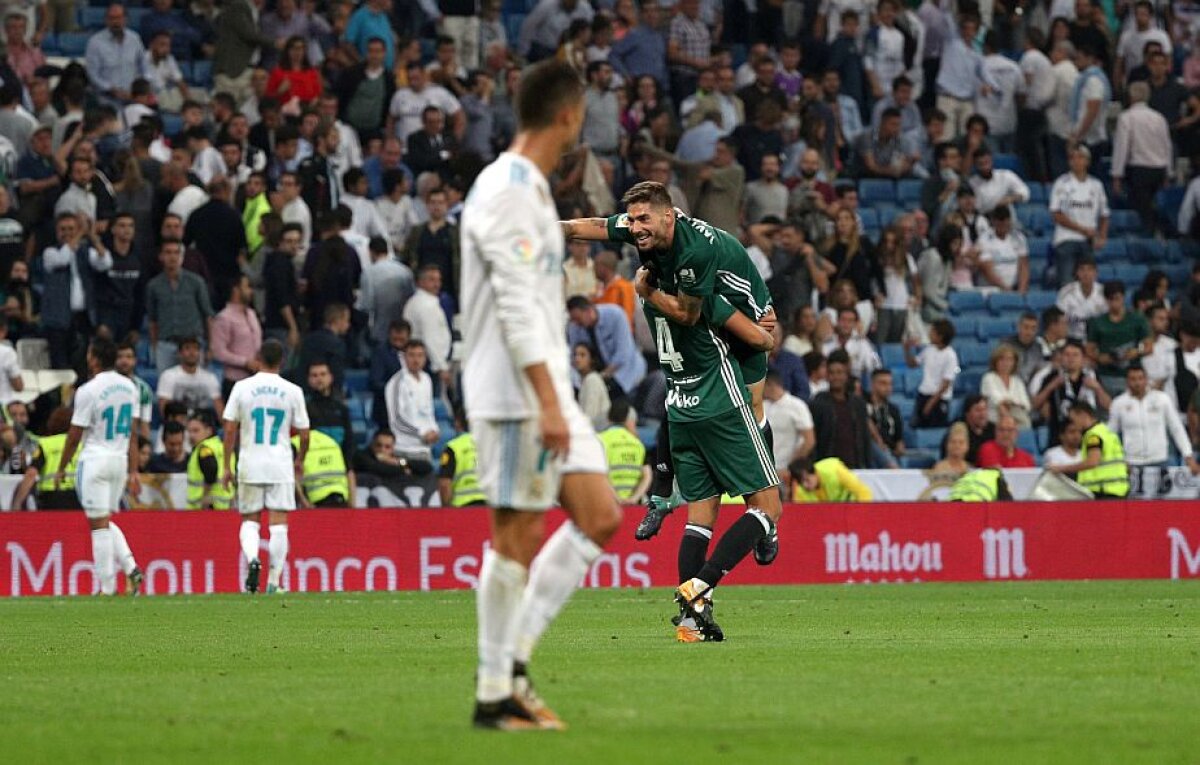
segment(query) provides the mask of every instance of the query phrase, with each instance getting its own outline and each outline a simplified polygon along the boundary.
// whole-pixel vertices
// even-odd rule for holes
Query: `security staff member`
[[[195,446],[187,461],[187,505],[189,509],[203,509],[226,510],[232,507],[236,489],[231,485],[228,489],[224,485],[224,446],[221,438],[215,434],[215,427],[210,413],[205,410],[199,410],[188,419],[187,428],[189,438]],[[232,461],[236,472],[236,454]]]
[[[853,474],[841,459],[830,457],[814,463],[808,458],[792,462],[788,467],[793,479],[793,501],[806,503],[819,502],[870,502],[873,498],[872,491]]]
[[[313,507],[353,507],[355,484],[352,471],[348,471],[341,446],[333,438],[314,428],[310,432],[309,446],[302,469],[301,486],[308,501]],[[299,450],[299,435],[292,439],[293,449]]]
[[[52,412],[47,423],[47,429],[50,434],[39,439],[30,464],[26,469],[23,479],[14,494],[11,507],[15,510],[22,510],[35,487],[37,491],[37,507],[42,510],[72,510],[81,508],[75,492],[75,475],[78,450],[69,465],[60,469],[60,461],[72,413],[69,408],[60,408]],[[61,471],[64,475],[57,489],[54,485],[54,476]]]
[[[442,504],[453,507],[460,507],[486,504],[486,499],[479,485],[477,471],[477,452],[475,440],[467,429],[462,412],[455,410],[455,425],[459,435],[447,442],[440,458],[438,489]]]
[[[355,453],[354,433],[349,408],[341,399],[334,386],[334,376],[328,363],[314,362],[308,366],[307,375],[306,404],[311,426],[310,434],[319,431],[333,440],[340,448],[348,487],[342,503],[335,506],[348,507],[353,505],[357,482],[353,469]],[[314,444],[310,438],[310,451]],[[316,503],[310,495],[309,500]]]
[[[1129,490],[1129,472],[1122,443],[1119,436],[1098,420],[1094,409],[1087,402],[1078,401],[1070,407],[1069,414],[1073,423],[1083,431],[1082,451],[1085,455],[1084,461],[1074,464],[1050,466],[1046,469],[1058,473],[1075,474],[1077,482],[1092,492],[1097,499],[1113,499],[1127,497]]]
[[[992,502],[1000,500],[1011,500],[1012,496],[1003,474],[999,469],[991,468],[970,470],[953,484],[949,497],[950,501],[965,502]]]
[[[609,479],[622,504],[640,504],[650,484],[651,474],[650,466],[646,464],[646,449],[636,434],[631,431],[627,425],[630,407],[628,401],[619,398],[609,409],[609,427],[598,435],[605,449],[609,470]]]

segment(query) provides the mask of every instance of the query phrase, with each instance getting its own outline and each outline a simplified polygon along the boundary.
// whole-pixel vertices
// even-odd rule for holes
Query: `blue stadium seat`
[[[1150,267],[1145,265],[1127,264],[1119,264],[1115,266],[1115,278],[1123,282],[1126,286],[1128,295],[1132,298],[1132,293],[1138,289],[1149,272]]]
[[[1044,451],[1050,447],[1050,439],[1048,427],[1044,426],[1040,426],[1033,429],[1038,443],[1039,451]]]
[[[915,445],[917,449],[928,450],[936,452],[940,450],[942,441],[947,431],[947,428],[919,428],[915,430]]]
[[[1030,197],[1029,202],[1036,204],[1046,204],[1049,200],[1047,186],[1041,183],[1032,182],[1027,184],[1030,190]]]
[[[997,153],[993,155],[993,165],[995,169],[1001,169],[1013,171],[1019,175],[1023,174],[1020,160],[1018,156],[1014,154]]]
[[[152,367],[144,369],[139,369],[138,376],[153,390],[157,391],[158,373],[156,369]]]
[[[213,65],[211,61],[203,60],[198,60],[193,62],[191,75],[188,79],[189,84],[205,87],[211,86],[213,81]]]
[[[1018,315],[1026,308],[1026,301],[1023,295],[1016,293],[1007,293],[1001,292],[992,294],[987,298],[988,307],[993,315],[998,316],[1012,317]]]
[[[83,56],[86,50],[87,43],[90,36],[88,33],[80,32],[73,33],[60,33],[56,35],[56,47],[63,56],[75,58]]]
[[[367,370],[355,369],[347,369],[345,373],[345,388],[351,393],[355,393],[369,390],[369,374]]]
[[[107,12],[107,7],[84,6],[79,10],[78,21],[79,25],[85,29],[94,30],[103,28],[105,23],[105,16]]]
[[[984,318],[979,321],[978,334],[979,339],[985,342],[1002,339],[1015,333],[1015,322],[1013,317],[1006,317],[1004,318]]]
[[[906,363],[905,354],[903,345],[898,343],[889,343],[879,345],[880,356],[884,366],[893,369],[906,368]]]
[[[1162,269],[1167,275],[1173,285],[1180,285],[1187,284],[1191,277],[1191,273],[1192,265],[1185,263],[1180,264],[1171,264],[1163,266]]]
[[[965,337],[961,339],[956,336],[953,346],[959,358],[960,367],[986,366],[990,360],[991,348],[989,344],[979,342],[973,337]]]
[[[1136,211],[1125,209],[1113,209],[1110,214],[1110,233],[1117,234],[1135,233],[1140,231],[1141,227],[1141,222],[1140,217]]]
[[[524,13],[514,13],[507,16],[505,20],[507,37],[511,44],[518,40],[520,36],[520,29],[527,15]]]
[[[1039,314],[1047,308],[1056,304],[1057,298],[1057,292],[1049,290],[1031,290],[1026,296],[1026,301],[1029,309]]]
[[[435,397],[434,402],[434,413],[435,417],[439,422],[446,421],[453,423],[453,417],[451,412],[444,399],[440,397]]]
[[[1049,212],[1044,205],[1031,204],[1017,205],[1017,217],[1022,229],[1029,235],[1043,236],[1047,234],[1053,230],[1053,222]]]
[[[898,203],[905,208],[911,208],[916,206],[920,203],[923,181],[915,179],[904,179],[897,182],[897,189],[896,198]]]
[[[730,46],[730,53],[732,61],[732,65],[735,70],[748,60],[748,47],[743,44],[734,44]]]
[[[163,123],[163,131],[165,136],[169,137],[173,137],[179,134],[182,129],[183,125],[182,117],[177,114],[166,112],[160,113]]]
[[[967,313],[980,313],[986,309],[986,302],[984,297],[981,293],[974,291],[951,291],[948,296],[950,313],[956,315]]]
[[[911,396],[915,396],[921,381],[922,373],[922,369],[905,369],[903,372],[904,391]]]
[[[933,467],[937,460],[937,453],[930,451],[918,451],[916,452],[909,452],[902,456],[899,461],[902,468],[916,470],[926,470]]]
[[[861,205],[868,205],[879,202],[896,203],[895,183],[891,180],[879,179],[865,179],[858,182],[858,192]]]
[[[961,395],[971,395],[980,391],[981,381],[983,373],[976,371],[964,371],[959,374],[955,381],[954,389],[956,394]]]
[[[893,224],[896,218],[904,212],[899,206],[889,203],[877,203],[874,207],[878,215],[879,221],[881,228],[885,228]]]
[[[901,398],[893,397],[892,403],[895,404],[900,413],[903,422],[909,422],[911,419],[915,410],[915,399],[911,398]]]
[[[1186,191],[1185,187],[1174,186],[1159,191],[1155,197],[1155,208],[1159,213],[1160,223],[1167,231],[1181,233],[1177,231],[1178,215]]]
[[[1040,457],[1041,451],[1037,437],[1033,430],[1023,430],[1018,433],[1017,446],[1033,455],[1040,465]]]
[[[1097,262],[1102,263],[1106,262],[1110,263],[1116,261],[1125,260],[1128,256],[1128,250],[1126,241],[1122,239],[1109,239],[1103,248],[1095,253]]]
[[[951,320],[955,326],[956,330],[956,342],[968,338],[973,338],[977,335],[978,327],[978,317],[974,315],[968,316],[959,315],[951,317]]]
[[[863,223],[864,228],[869,230],[881,228],[878,211],[873,208],[860,208],[859,215]],[[878,240],[878,235],[871,237],[873,242]]]
[[[367,418],[362,399],[356,396],[351,396],[346,399],[348,412],[352,420],[365,422]]]
[[[1128,255],[1131,261],[1143,263],[1153,266],[1161,265],[1168,260],[1168,246],[1162,241],[1149,237],[1136,236],[1129,238],[1127,243]]]
[[[1031,262],[1045,260],[1049,258],[1051,253],[1051,239],[1047,237],[1031,236],[1027,238],[1027,243],[1029,250],[1029,255]]]
[[[126,6],[126,18],[127,28],[135,30],[139,29],[143,18],[150,12],[149,8],[136,7],[131,4]],[[143,41],[144,45],[148,45],[150,41]]]

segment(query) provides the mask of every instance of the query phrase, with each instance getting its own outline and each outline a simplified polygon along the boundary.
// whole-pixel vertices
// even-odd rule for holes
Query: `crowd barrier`
[[[947,499],[952,481],[940,479],[923,470],[866,470],[855,472],[871,489],[876,501],[922,501]],[[365,508],[434,508],[440,504],[436,476],[426,476],[402,482],[390,482],[388,486],[370,484],[370,477],[361,477],[354,506]],[[1200,499],[1200,477],[1192,476],[1186,467],[1135,469],[1131,471],[1132,497],[1168,499]],[[143,476],[141,493],[133,505],[141,509],[186,509],[187,476],[180,474]],[[1041,471],[1036,469],[1016,469],[1004,471],[1014,498],[1026,499]],[[11,509],[13,494],[20,480],[19,476],[0,476],[0,509]]]
[[[1200,578],[1200,507],[1191,501],[1094,501],[1070,503],[896,503],[861,505],[790,505],[780,526],[781,556],[765,568],[748,559],[725,579],[729,584],[767,584],[1150,578]],[[302,510],[292,514],[290,555],[282,583],[291,591],[433,590],[475,587],[489,532],[485,508],[457,509]],[[245,575],[238,542],[239,516],[233,512],[129,511],[117,517],[146,574],[147,594],[237,592]],[[87,594],[94,590],[89,533],[82,513],[0,513],[0,596]],[[677,544],[685,519],[682,510],[668,518],[660,535],[649,542],[635,542],[632,533],[642,512],[632,508],[610,546],[584,579],[587,587],[675,586]],[[723,509],[718,534],[740,514],[739,507]],[[551,512],[550,528],[561,522],[563,513]]]

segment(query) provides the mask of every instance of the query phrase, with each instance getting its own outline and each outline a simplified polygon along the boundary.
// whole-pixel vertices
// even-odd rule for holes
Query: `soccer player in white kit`
[[[139,432],[139,390],[132,381],[114,370],[117,354],[116,344],[104,338],[91,341],[87,354],[87,365],[92,378],[76,391],[71,421],[59,466],[69,465],[81,440],[83,444],[76,470],[76,491],[90,525],[95,573],[99,591],[106,596],[115,594],[117,564],[127,573],[130,593],[136,593],[143,578],[123,533],[110,517],[116,511],[127,487],[135,496],[140,490],[137,443],[131,436]],[[61,468],[54,478],[56,488],[63,475]]]
[[[238,507],[243,519],[239,532],[240,544],[247,563],[246,592],[258,592],[261,567],[259,557],[260,513],[267,510],[269,525],[269,567],[267,594],[278,592],[288,550],[288,513],[296,508],[295,485],[309,445],[309,419],[302,389],[278,375],[283,358],[283,347],[277,340],[266,340],[257,355],[261,366],[256,374],[235,384],[223,411],[224,481],[227,490],[233,481],[231,463],[235,445],[241,439],[237,466]],[[294,457],[290,441],[292,433],[299,435],[299,452]]]
[[[564,728],[562,723],[534,692],[526,670],[534,646],[618,528],[621,516],[616,496],[608,482],[605,453],[588,420],[574,400],[568,369],[563,268],[565,245],[547,179],[563,153],[575,147],[584,116],[584,89],[576,73],[566,63],[547,61],[529,68],[523,75],[516,101],[519,129],[509,149],[479,175],[467,199],[461,218],[462,284],[466,352],[463,376],[465,402],[471,431],[477,441],[479,480],[491,506],[492,544],[483,556],[477,596],[479,666],[474,724],[479,727],[504,730]],[[545,543],[544,511],[558,502],[570,517]]]

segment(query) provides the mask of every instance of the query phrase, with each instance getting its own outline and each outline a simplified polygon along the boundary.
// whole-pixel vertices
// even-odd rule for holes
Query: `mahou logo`
[[[1018,579],[1026,577],[1029,572],[1025,559],[1025,537],[1022,529],[997,529],[987,528],[981,534],[984,556],[984,579]]]
[[[1171,543],[1171,553],[1170,562],[1172,579],[1179,579],[1184,575],[1192,577],[1200,576],[1200,546],[1193,551],[1185,534],[1179,528],[1171,528],[1166,532]]]
[[[877,539],[862,543],[857,533],[839,534],[828,534],[823,537],[826,556],[825,572],[831,574],[859,573],[894,573],[937,572],[942,570],[942,547],[940,542],[893,542],[890,533],[886,530],[879,533]]]

